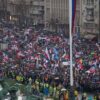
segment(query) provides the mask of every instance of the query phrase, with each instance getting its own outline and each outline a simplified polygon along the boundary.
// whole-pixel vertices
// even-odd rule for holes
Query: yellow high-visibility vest
[[[46,85],[44,82],[44,87],[45,89]]]
[[[78,91],[74,91],[74,95],[77,96],[78,95]]]
[[[47,85],[46,83],[46,87],[49,87],[48,83]]]
[[[43,86],[43,83],[40,83],[40,86]]]
[[[16,76],[16,80],[19,81],[20,81],[20,76]]]
[[[56,92],[56,87],[54,87],[54,91]]]
[[[39,83],[36,79],[35,84],[38,85],[39,85]]]

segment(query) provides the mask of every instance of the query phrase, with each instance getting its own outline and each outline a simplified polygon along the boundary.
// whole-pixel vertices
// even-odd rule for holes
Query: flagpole
[[[72,59],[72,0],[69,0],[69,29],[70,43],[70,85],[73,86],[73,72]]]
[[[69,0],[69,34],[70,38],[69,36],[70,40],[70,100],[73,100],[73,91],[74,93],[73,88],[74,84],[73,83],[73,60],[71,59],[73,59],[72,46],[72,0]]]

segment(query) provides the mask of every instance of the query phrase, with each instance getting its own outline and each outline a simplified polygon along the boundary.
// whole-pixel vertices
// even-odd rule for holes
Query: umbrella
[[[66,91],[66,89],[64,88],[62,88],[61,91]]]
[[[91,73],[88,69],[88,71],[85,72],[89,74]]]
[[[60,78],[58,77],[53,78],[56,80],[57,80]]]

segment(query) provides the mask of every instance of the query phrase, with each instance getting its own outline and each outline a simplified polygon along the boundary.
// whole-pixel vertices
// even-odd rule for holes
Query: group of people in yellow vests
[[[42,83],[44,82],[39,82],[37,78],[34,83],[33,81],[32,83],[32,79],[30,78],[29,77],[29,81],[31,81],[32,87],[32,89],[38,91],[39,93],[43,93],[44,95],[45,96],[59,99],[60,98],[61,98],[62,96],[63,100],[69,100],[69,91],[65,89],[64,91],[60,90],[64,87],[60,84],[59,86],[53,85],[48,84],[47,82],[45,83],[46,82]],[[83,100],[93,100],[91,99],[96,100],[98,100],[96,96],[93,97],[95,98],[91,98],[89,99],[89,98],[85,92],[82,96],[83,99],[80,99]],[[79,94],[77,90],[75,90],[74,93],[75,100],[80,100],[79,98]],[[16,76],[16,80],[19,82],[22,82],[23,81],[23,77],[21,76]]]
[[[46,97],[56,98],[58,100],[60,98],[60,94],[62,94],[61,97],[62,95],[64,100],[68,100],[68,91],[67,90],[65,91],[61,91],[62,87],[61,85],[58,86],[54,85],[54,86],[47,83],[48,82],[44,83],[46,82],[42,83],[44,82],[39,82],[37,78],[33,84],[32,82],[32,89],[38,91],[40,93],[41,93]],[[31,78],[29,78],[29,81],[31,81]]]
[[[16,75],[16,80],[19,82],[23,82],[23,77],[19,75],[17,77]]]

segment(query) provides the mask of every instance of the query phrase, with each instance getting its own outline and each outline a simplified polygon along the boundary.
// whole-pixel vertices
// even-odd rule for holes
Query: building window
[[[86,20],[89,21],[94,21],[94,8],[87,8],[86,11]]]
[[[94,4],[94,0],[87,0],[87,5],[93,5]]]
[[[93,23],[84,23],[83,25],[84,29],[93,29],[97,26]]]

